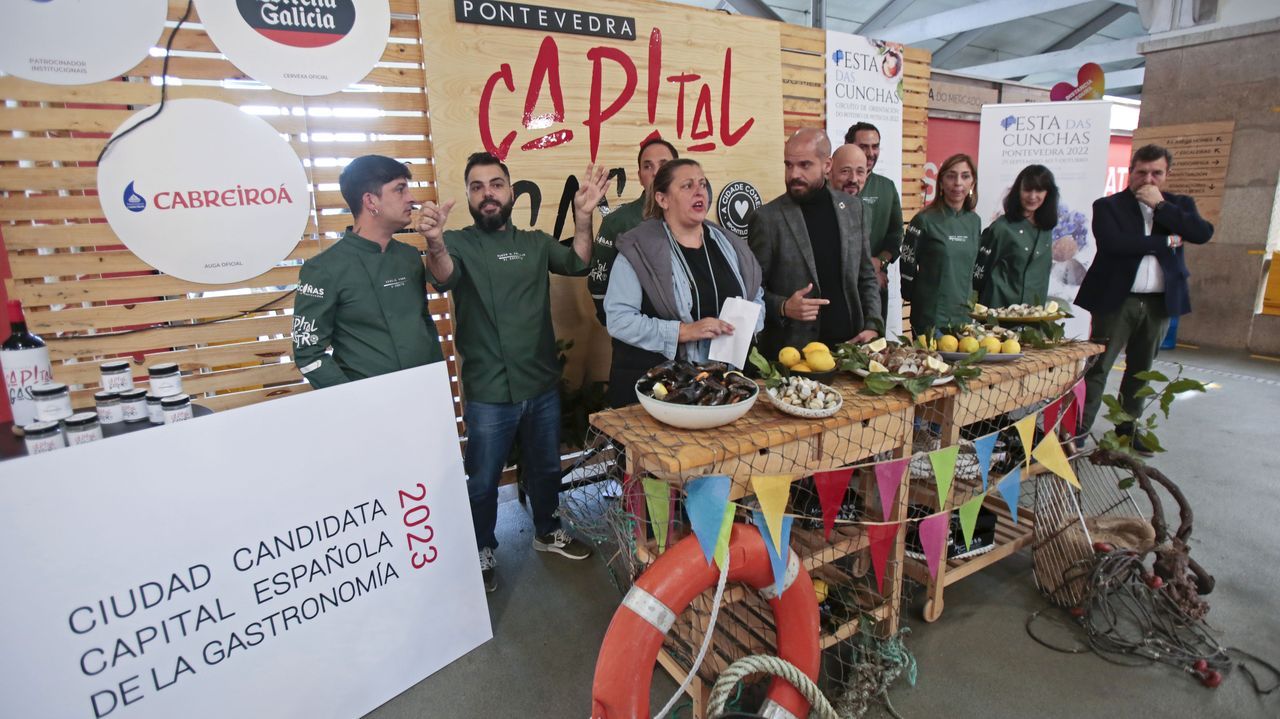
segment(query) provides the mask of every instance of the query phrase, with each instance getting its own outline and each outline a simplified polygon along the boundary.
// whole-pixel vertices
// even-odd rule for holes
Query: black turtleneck
[[[819,341],[830,344],[848,341],[855,334],[843,285],[843,263],[842,240],[830,190],[825,184],[822,188],[796,200],[801,209],[812,249],[818,278],[818,284],[808,297],[829,299],[829,303],[819,309]]]

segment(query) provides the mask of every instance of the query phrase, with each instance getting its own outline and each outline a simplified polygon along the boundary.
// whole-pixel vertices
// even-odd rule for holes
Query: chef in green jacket
[[[1052,258],[1053,230],[1057,223],[1059,191],[1051,171],[1042,165],[1030,165],[1020,172],[1004,200],[1004,214],[983,231],[978,266],[974,274],[980,302],[990,307],[1004,307],[1016,304],[1044,305],[1047,300]]]
[[[408,185],[411,175],[407,165],[387,157],[372,155],[355,158],[339,176],[340,189],[353,214],[353,224],[336,244],[309,260],[301,267],[294,305],[293,324],[294,360],[304,378],[316,389],[443,360],[436,328],[426,304],[426,275],[420,251],[393,238],[393,234],[411,224],[411,214],[415,205]]]
[[[660,167],[670,161],[678,158],[678,152],[672,144],[659,137],[650,137],[641,144],[638,156],[638,174],[643,193],[634,201],[623,204],[606,215],[592,246],[592,257],[587,281],[588,289],[593,298],[598,319],[602,326],[606,324],[603,303],[608,286],[609,274],[617,254],[614,243],[618,237],[634,228],[644,220],[643,213],[647,195],[650,191],[653,179]]]
[[[845,144],[855,144],[864,152],[867,162],[867,178],[859,194],[870,216],[871,232],[869,237],[872,263],[877,275],[881,290],[881,308],[882,320],[887,319],[888,305],[888,289],[887,266],[899,258],[904,235],[901,201],[896,183],[884,176],[873,172],[877,164],[880,153],[880,133],[877,127],[871,123],[859,122],[849,128],[845,136]]]
[[[911,301],[910,317],[913,334],[933,337],[934,331],[967,323],[969,319],[970,297],[980,242],[981,222],[973,208],[976,204],[977,173],[975,164],[968,155],[959,154],[949,157],[938,171],[939,191],[934,200],[912,219],[904,240],[902,274],[904,297]]]
[[[418,227],[427,242],[426,264],[436,286],[452,293],[457,315],[456,343],[462,360],[461,376],[467,439],[464,462],[480,566],[486,591],[496,590],[496,527],[498,484],[514,443],[519,442],[520,464],[533,515],[533,549],[581,561],[590,555],[591,549],[562,529],[557,515],[561,477],[560,440],[560,370],[551,318],[548,273],[579,276],[586,273],[591,256],[593,212],[604,195],[608,177],[603,167],[589,166],[573,199],[575,232],[571,248],[542,231],[517,229],[510,220],[514,199],[509,170],[501,160],[485,151],[469,156],[464,172],[469,210],[475,224],[461,230],[443,231],[454,202],[424,204]]]

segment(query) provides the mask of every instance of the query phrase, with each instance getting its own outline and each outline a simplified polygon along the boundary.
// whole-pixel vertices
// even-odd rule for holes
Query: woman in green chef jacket
[[[993,222],[982,234],[979,262],[975,277],[981,303],[990,307],[1004,307],[1016,304],[1043,305],[1047,300],[1052,258],[1053,230],[1057,224],[1059,191],[1051,171],[1042,165],[1030,165],[1020,172],[1004,200],[1004,215]]]
[[[933,336],[935,330],[968,323],[974,271],[980,244],[981,221],[973,209],[977,202],[977,166],[967,154],[956,154],[944,161],[938,172],[938,191],[933,201],[912,219],[904,237],[902,273],[903,295],[911,301],[910,313],[911,329],[916,336]]]

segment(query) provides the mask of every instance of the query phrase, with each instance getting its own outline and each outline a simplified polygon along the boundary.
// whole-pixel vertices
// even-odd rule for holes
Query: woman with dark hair
[[[678,358],[700,363],[707,360],[711,338],[726,334],[761,331],[764,320],[761,268],[746,242],[707,220],[711,191],[700,164],[690,159],[675,159],[661,166],[653,180],[645,211],[646,220],[616,240],[617,257],[610,276],[604,302],[608,331],[613,339],[613,354],[607,399],[613,408],[636,403],[634,385],[644,372],[665,360]],[[750,298],[762,307],[755,327],[735,327],[718,318],[725,300],[730,297]]]
[[[982,234],[979,264],[975,277],[980,302],[991,307],[1003,307],[1016,304],[1043,305],[1047,300],[1052,260],[1053,229],[1057,225],[1059,192],[1051,170],[1041,165],[1030,165],[1020,172],[1004,200],[1004,215],[993,222]]]
[[[969,322],[969,300],[980,242],[981,222],[975,211],[977,175],[976,165],[968,155],[956,154],[944,161],[938,172],[938,192],[933,201],[913,218],[905,234],[902,255],[903,298],[911,300],[910,319],[914,335],[933,337],[936,331]]]

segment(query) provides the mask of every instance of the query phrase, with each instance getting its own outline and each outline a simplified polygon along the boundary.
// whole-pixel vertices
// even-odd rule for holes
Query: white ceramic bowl
[[[813,419],[827,418],[835,415],[841,408],[843,404],[843,397],[839,392],[830,386],[818,383],[824,392],[834,392],[837,397],[837,403],[830,409],[810,409],[791,405],[772,395],[767,395],[767,398],[774,407],[783,413],[799,417]]]
[[[746,414],[758,399],[760,392],[758,384],[755,391],[749,398],[733,404],[705,406],[670,403],[655,399],[636,389],[636,395],[642,407],[653,417],[659,421],[672,426],[685,429],[707,429],[730,424]]]

